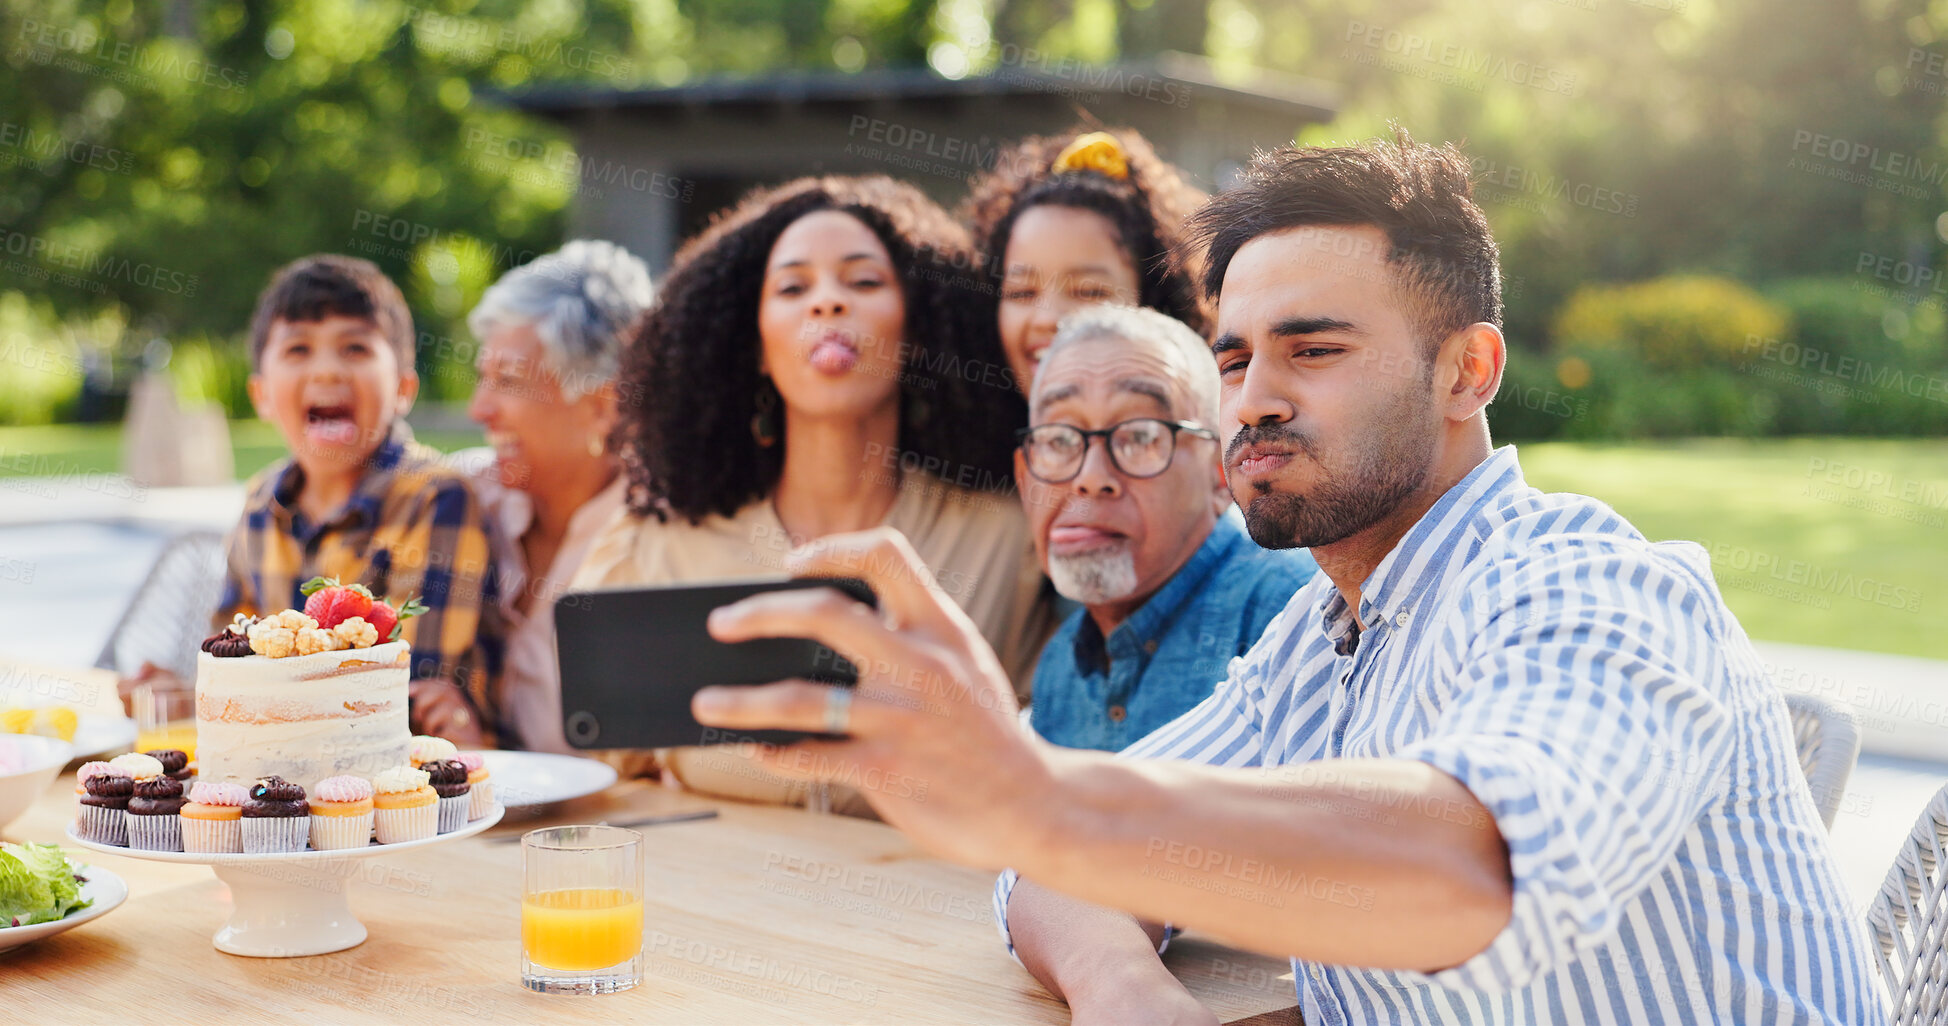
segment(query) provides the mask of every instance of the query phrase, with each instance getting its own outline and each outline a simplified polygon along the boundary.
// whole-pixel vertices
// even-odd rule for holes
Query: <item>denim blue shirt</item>
[[[1115,751],[1128,746],[1204,700],[1226,676],[1229,660],[1246,652],[1296,591],[1312,579],[1318,567],[1306,550],[1265,550],[1251,540],[1235,507],[1217,520],[1207,538],[1178,571],[1106,639],[1083,608],[1071,613],[1042,652],[1034,677],[1030,723],[1045,740],[1067,747]]]

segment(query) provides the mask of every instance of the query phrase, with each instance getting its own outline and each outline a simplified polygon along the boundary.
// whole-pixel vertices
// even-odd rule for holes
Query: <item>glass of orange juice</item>
[[[639,832],[614,827],[574,825],[533,830],[523,836],[522,982],[529,989],[545,993],[600,994],[627,990],[641,983],[643,968],[643,851]]]
[[[196,755],[195,695],[193,691],[179,688],[161,688],[146,684],[135,687],[131,694],[131,705],[137,725],[136,751],[176,748],[183,751],[193,761]]]

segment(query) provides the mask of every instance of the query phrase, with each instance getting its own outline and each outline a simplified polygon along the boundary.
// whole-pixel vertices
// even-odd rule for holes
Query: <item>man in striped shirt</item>
[[[952,785],[869,794],[880,813],[934,851],[978,865],[1014,865],[995,888],[1002,932],[1023,964],[1088,1023],[1214,1023],[1156,957],[1169,921],[1254,950],[1290,955],[1308,1026],[1406,1023],[1880,1023],[1887,1017],[1795,751],[1784,706],[1712,580],[1705,552],[1690,543],[1652,543],[1599,501],[1529,488],[1512,449],[1491,447],[1484,412],[1503,374],[1498,255],[1457,150],[1416,145],[1403,134],[1390,144],[1271,152],[1193,219],[1213,300],[1228,481],[1258,544],[1311,547],[1321,568],[1206,701],[1115,758],[1051,748],[1011,728],[994,659],[926,587],[900,540],[856,535],[807,552],[801,570],[871,565],[882,614],[865,616],[828,591],[761,596],[715,615],[718,637],[815,636],[871,669],[848,700],[801,682],[699,695],[698,716],[721,727],[830,729],[847,720],[851,740],[768,752],[772,767],[806,776],[864,772]]]

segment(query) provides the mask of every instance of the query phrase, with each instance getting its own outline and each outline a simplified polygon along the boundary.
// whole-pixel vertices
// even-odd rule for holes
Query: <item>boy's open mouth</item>
[[[337,445],[351,445],[358,440],[359,430],[349,405],[316,405],[307,407],[305,430],[306,438],[315,443]]]

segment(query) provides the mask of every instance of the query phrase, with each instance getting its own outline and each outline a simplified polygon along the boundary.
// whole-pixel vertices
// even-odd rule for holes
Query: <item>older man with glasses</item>
[[[1044,739],[1068,747],[1118,751],[1200,703],[1318,567],[1304,550],[1268,550],[1251,543],[1221,470],[1217,435],[1218,379],[1205,342],[1185,324],[1153,310],[1109,305],[1086,308],[1064,318],[1029,391],[1032,425],[1022,431],[1015,472],[1041,564],[1061,594],[1081,604],[1044,649],[1034,675],[1030,724]]]

